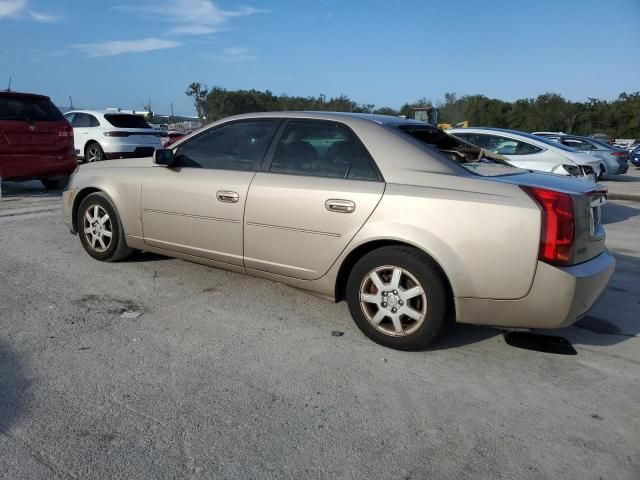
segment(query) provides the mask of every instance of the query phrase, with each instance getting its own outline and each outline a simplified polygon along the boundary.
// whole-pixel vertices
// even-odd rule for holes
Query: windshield
[[[105,114],[104,116],[106,120],[114,126],[120,128],[130,128],[149,129],[153,128],[140,116],[131,114]]]
[[[63,119],[62,113],[53,104],[48,98],[23,96],[5,97],[0,96],[0,120],[22,120],[31,122],[38,121],[58,121]]]
[[[491,176],[515,173],[519,170],[512,166],[502,157],[458,138],[447,134],[441,130],[428,125],[405,124],[397,126],[401,131],[439,151],[444,156],[475,174],[483,176]]]

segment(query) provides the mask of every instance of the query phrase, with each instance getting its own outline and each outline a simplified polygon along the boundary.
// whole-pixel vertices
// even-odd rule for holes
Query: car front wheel
[[[104,193],[92,193],[82,200],[77,213],[77,228],[83,247],[88,254],[98,260],[111,262],[124,259],[134,251],[126,245],[122,223],[114,205]]]
[[[354,265],[347,282],[346,296],[351,314],[356,324],[363,333],[378,344],[400,350],[417,350],[425,348],[441,334],[447,324],[448,308],[446,283],[439,269],[432,259],[415,248],[401,246],[391,246],[380,248],[366,254]]]

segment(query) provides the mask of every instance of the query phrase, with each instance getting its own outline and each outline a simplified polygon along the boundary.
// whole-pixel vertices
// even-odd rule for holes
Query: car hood
[[[149,167],[153,166],[153,157],[145,157],[143,158],[135,158],[123,159],[107,160],[99,162],[86,163],[81,165],[80,167],[83,171],[95,169],[110,168],[130,168]]]

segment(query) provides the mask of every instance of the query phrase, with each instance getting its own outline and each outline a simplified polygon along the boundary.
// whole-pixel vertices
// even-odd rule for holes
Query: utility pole
[[[172,101],[171,103],[171,117],[173,117],[174,116],[173,103]]]
[[[8,86],[7,91],[11,91],[11,86],[12,78],[10,75],[9,79],[9,83]]]
[[[72,98],[70,95],[69,97],[69,107],[72,111],[74,108],[72,100]]]

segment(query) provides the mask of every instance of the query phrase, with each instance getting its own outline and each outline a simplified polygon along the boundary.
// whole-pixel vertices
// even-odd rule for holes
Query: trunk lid
[[[558,175],[539,173],[524,173],[499,177],[491,177],[490,180],[524,186],[535,187],[561,192],[570,195],[573,201],[575,227],[573,257],[569,264],[577,264],[590,260],[604,251],[606,233],[601,221],[601,208],[607,201],[607,188],[594,183]]]

